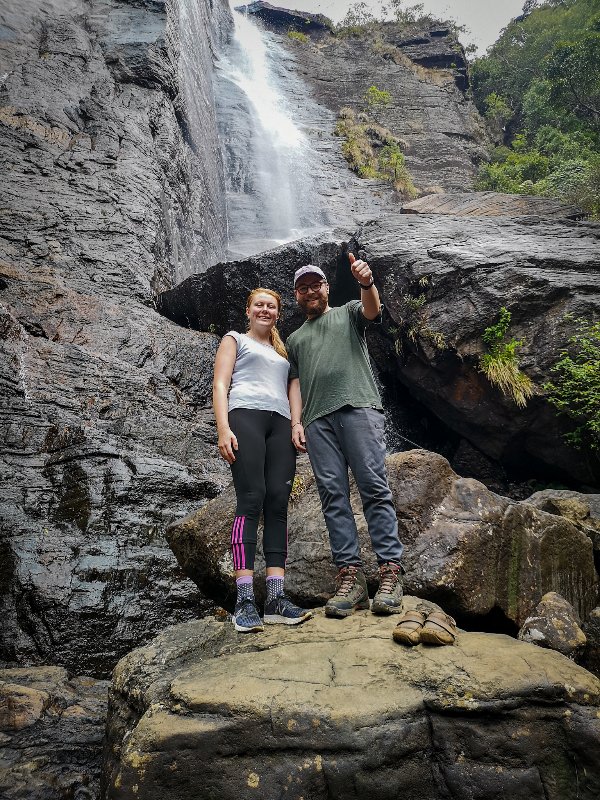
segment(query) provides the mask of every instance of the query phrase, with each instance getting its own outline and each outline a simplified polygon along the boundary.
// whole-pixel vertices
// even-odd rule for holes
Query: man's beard
[[[328,301],[327,297],[318,296],[317,298],[309,298],[304,297],[299,300],[299,304],[306,314],[308,318],[315,318],[322,315],[327,307]],[[315,300],[319,302],[312,302]]]

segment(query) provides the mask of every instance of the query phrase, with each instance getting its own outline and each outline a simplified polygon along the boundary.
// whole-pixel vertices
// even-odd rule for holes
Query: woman
[[[213,389],[213,403],[218,433],[218,445],[221,455],[231,466],[237,501],[232,531],[232,551],[236,577],[237,593],[233,622],[237,632],[263,631],[263,624],[257,609],[253,588],[253,576],[258,524],[261,510],[264,516],[263,548],[266,565],[267,596],[264,613],[265,623],[298,624],[311,617],[312,613],[294,605],[284,594],[284,579],[287,550],[287,508],[295,471],[295,451],[291,441],[289,400],[287,395],[289,366],[286,351],[276,327],[281,309],[281,299],[278,293],[260,287],[250,293],[246,306],[248,329],[244,335],[231,330],[223,338],[216,355]]]

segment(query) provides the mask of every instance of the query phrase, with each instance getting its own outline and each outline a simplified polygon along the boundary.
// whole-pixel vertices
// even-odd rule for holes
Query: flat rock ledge
[[[252,637],[236,634],[229,622],[210,618],[166,629],[147,646],[131,652],[116,666],[111,693],[104,777],[105,800],[189,800],[243,800],[250,798],[309,800],[380,800],[401,797],[405,800],[499,800],[510,796],[511,800],[591,800],[600,796],[600,680],[562,655],[501,635],[461,632],[456,646],[406,648],[395,643],[391,635],[397,618],[378,618],[365,611],[343,621],[326,619],[321,611],[299,629],[275,625]],[[429,607],[422,601],[405,597],[405,607]]]

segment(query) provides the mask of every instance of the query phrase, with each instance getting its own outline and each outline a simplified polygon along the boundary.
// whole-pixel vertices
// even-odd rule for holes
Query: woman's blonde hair
[[[266,294],[271,296],[276,300],[278,308],[278,315],[281,315],[282,303],[281,296],[275,291],[260,287],[251,291],[248,297],[246,305],[246,310],[248,311],[255,296],[259,294]],[[287,352],[278,330],[274,325],[270,332],[270,343],[278,354],[287,359]]]

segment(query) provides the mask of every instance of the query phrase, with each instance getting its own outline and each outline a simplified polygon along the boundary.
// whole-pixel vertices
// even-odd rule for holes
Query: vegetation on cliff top
[[[597,0],[526,0],[523,14],[508,25],[486,56],[473,62],[471,74],[475,102],[503,143],[493,152],[491,162],[481,167],[478,188],[512,193],[542,195],[578,205],[592,216],[600,217],[600,7]]]

